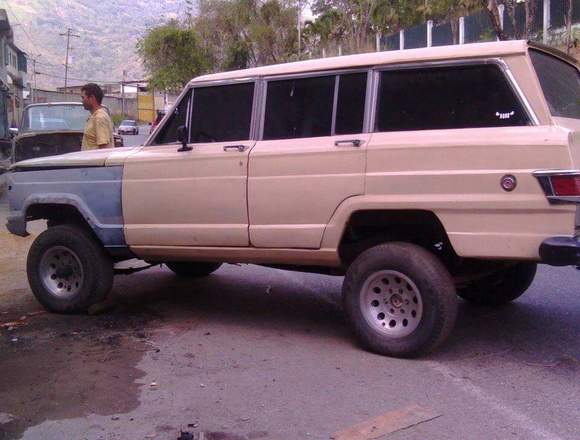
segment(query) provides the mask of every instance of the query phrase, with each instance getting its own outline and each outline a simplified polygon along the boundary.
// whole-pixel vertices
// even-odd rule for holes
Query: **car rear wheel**
[[[492,306],[499,306],[515,300],[525,293],[534,280],[537,269],[537,264],[533,262],[520,262],[506,269],[501,270],[476,281],[458,290],[458,295],[465,300],[474,304]]]
[[[457,301],[454,283],[446,268],[433,254],[418,246],[407,243],[393,242],[372,247],[360,254],[348,269],[343,286],[343,299],[346,313],[357,337],[364,347],[376,353],[397,357],[415,357],[432,351],[444,341],[452,330],[457,314]]]
[[[217,270],[221,267],[222,263],[202,262],[168,262],[164,264],[172,271],[177,275],[181,277],[194,278],[207,276]]]
[[[113,280],[113,265],[112,261],[104,249],[91,232],[80,226],[74,225],[60,225],[50,227],[36,238],[29,251],[27,259],[27,273],[30,286],[35,297],[49,311],[57,313],[75,313],[84,311],[92,305],[105,299],[111,288]]]

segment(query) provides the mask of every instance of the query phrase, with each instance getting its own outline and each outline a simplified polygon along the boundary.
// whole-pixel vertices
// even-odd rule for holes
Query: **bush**
[[[118,127],[123,120],[128,119],[132,119],[126,115],[118,114],[112,114],[111,117],[114,127]]]

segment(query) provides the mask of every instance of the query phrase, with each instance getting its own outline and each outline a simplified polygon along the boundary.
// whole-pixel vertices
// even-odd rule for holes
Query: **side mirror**
[[[12,128],[12,127],[8,129],[10,135],[13,137],[17,136],[19,132],[19,129],[17,128]]]
[[[183,125],[180,126],[178,126],[177,131],[177,138],[179,142],[181,142],[182,146],[176,151],[180,152],[191,151],[192,149],[193,148],[187,145],[188,137],[188,131],[187,126]]]

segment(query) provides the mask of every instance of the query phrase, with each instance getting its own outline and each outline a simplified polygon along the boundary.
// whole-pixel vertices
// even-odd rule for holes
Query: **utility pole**
[[[67,38],[66,56],[65,59],[65,79],[64,88],[65,96],[67,93],[67,89],[68,71],[69,55],[70,43],[70,39],[71,37],[75,37],[80,38],[80,36],[72,33],[72,29],[71,28],[67,28],[67,32],[65,33],[61,33],[58,35],[62,36],[66,36]]]
[[[37,90],[36,74],[39,73],[36,69],[36,64],[37,60],[42,56],[39,54],[34,56],[29,56],[29,58],[32,62],[32,76],[31,95],[31,99],[32,103],[36,103],[36,88]]]
[[[126,70],[123,70],[122,75],[121,89],[122,103],[122,114],[125,115],[125,96],[124,87],[126,79]]]

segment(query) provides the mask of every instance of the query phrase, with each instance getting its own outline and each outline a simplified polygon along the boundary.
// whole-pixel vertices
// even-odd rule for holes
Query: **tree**
[[[499,11],[498,6],[500,4],[500,0],[481,0],[481,5],[488,13],[492,26],[493,27],[497,37],[500,40],[506,40],[508,39],[502,28],[501,24]]]
[[[146,34],[137,44],[137,50],[143,61],[145,69],[151,74],[150,83],[153,87],[168,90],[179,90],[193,77],[206,72],[212,68],[212,56],[200,45],[198,37],[192,29],[182,27],[177,21],[170,21],[169,23],[150,29]]]
[[[216,61],[215,69],[226,70],[234,68],[242,68],[291,60],[297,57],[297,31],[296,27],[298,14],[297,3],[287,0],[201,0],[199,4],[199,13],[193,24],[210,51],[214,54]]]

